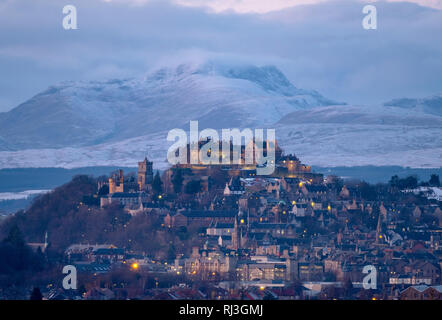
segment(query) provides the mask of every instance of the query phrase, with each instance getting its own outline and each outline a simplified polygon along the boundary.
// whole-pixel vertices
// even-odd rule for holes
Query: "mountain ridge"
[[[306,90],[295,87],[280,70],[273,66],[257,66],[246,64],[208,62],[154,68],[141,78],[114,79],[103,81],[67,81],[48,88],[7,113],[0,114],[0,168],[33,167],[58,167],[69,168],[106,165],[117,166],[133,166],[138,160],[148,156],[158,169],[167,168],[166,155],[169,144],[166,139],[169,130],[175,128],[189,129],[189,121],[198,119],[200,130],[204,128],[275,128],[278,142],[287,153],[294,153],[311,165],[324,166],[394,165],[416,167],[440,167],[442,162],[442,140],[434,138],[442,135],[442,118],[437,112],[439,107],[437,98],[407,100],[397,99],[378,106],[345,105],[324,97],[314,90]]]
[[[79,147],[120,140],[153,133],[159,130],[181,128],[187,125],[190,120],[198,120],[208,127],[241,127],[270,125],[291,111],[336,103],[316,92],[295,88],[276,67],[258,67],[249,65],[241,67],[219,66],[211,63],[201,65],[197,68],[183,64],[176,67],[159,69],[142,79],[109,80],[101,82],[95,81],[65,82],[50,87],[0,117],[0,141],[7,141],[8,145],[0,144],[0,150],[16,150],[42,148]]]
[[[394,106],[409,110],[414,110],[421,111],[425,113],[442,116],[442,94],[438,94],[429,97],[421,98],[402,98],[394,99],[384,103],[384,106]]]

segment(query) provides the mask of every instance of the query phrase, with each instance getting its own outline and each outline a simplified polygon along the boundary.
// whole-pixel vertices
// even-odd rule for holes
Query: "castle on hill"
[[[228,164],[220,162],[220,164],[204,164],[200,161],[194,164],[190,163],[192,149],[188,144],[187,153],[187,163],[173,165],[170,169],[165,172],[164,178],[171,182],[173,174],[178,170],[181,171],[184,184],[194,180],[198,180],[201,186],[201,192],[209,191],[209,179],[214,171],[220,172],[230,178],[229,190],[225,189],[224,193],[236,193],[241,191],[236,190],[232,181],[238,181],[239,178],[273,178],[282,179],[289,184],[290,181],[299,180],[308,181],[312,184],[320,184],[323,180],[322,174],[312,172],[311,167],[302,163],[296,156],[291,154],[285,155],[280,147],[276,143],[275,148],[275,169],[272,175],[259,176],[257,172],[258,165],[255,160],[250,164],[245,163],[246,146],[242,145],[240,148],[239,162]],[[116,202],[126,207],[133,208],[143,208],[143,203],[147,203],[152,190],[153,174],[153,163],[146,158],[142,162],[138,162],[138,169],[136,178],[129,178],[125,179],[123,170],[120,170],[108,179],[109,192],[101,197],[100,202],[101,207],[108,205]],[[201,140],[198,144],[198,153],[202,146],[210,141],[208,140]],[[235,149],[231,144],[230,149],[230,154],[231,160],[235,159],[234,154]],[[263,148],[265,154],[268,147],[267,142],[263,142]],[[226,157],[228,153],[220,151],[220,157]],[[253,148],[257,147],[252,140]],[[99,190],[102,186],[103,185],[99,185]]]
[[[114,201],[128,207],[138,207],[142,206],[143,201],[146,201],[147,195],[151,190],[151,186],[153,179],[153,163],[146,158],[142,162],[138,162],[138,168],[136,181],[125,179],[124,175],[124,171],[120,169],[117,174],[115,174],[109,178],[107,184],[109,189],[108,193],[100,198],[100,205],[101,207],[112,204]],[[98,186],[99,191],[106,183],[103,183]]]
[[[147,191],[149,186],[153,180],[153,162],[147,160],[147,156],[142,162],[138,162],[137,182],[136,183],[138,191],[142,192]],[[134,182],[125,184],[124,179],[124,173],[122,169],[118,170],[118,174],[113,176],[108,179],[109,194],[129,192],[134,191]]]
[[[255,141],[250,141],[248,146],[241,145],[239,149],[241,155],[235,154],[235,147],[230,143],[230,152],[225,152],[222,148],[222,141],[219,142],[219,163],[211,164],[205,164],[198,160],[198,163],[191,163],[191,159],[199,159],[198,155],[193,153],[199,152],[204,145],[211,141],[208,139],[198,141],[198,148],[191,148],[190,144],[187,144],[187,163],[174,165],[173,168],[180,169],[185,169],[189,174],[203,176],[207,175],[212,167],[219,167],[233,177],[238,176],[242,178],[249,178],[259,176],[257,172],[258,165],[253,152],[253,163],[249,164],[246,163],[246,149],[255,150],[257,146]],[[275,151],[275,169],[273,174],[262,176],[272,178],[294,178],[307,180],[313,183],[321,183],[323,180],[323,175],[318,173],[313,173],[310,166],[304,164],[293,154],[284,155],[283,151],[276,142],[274,147]],[[264,154],[267,154],[268,142],[264,140],[262,147]],[[223,158],[230,156],[230,164],[223,163]],[[233,163],[236,158],[240,158],[240,163]],[[210,153],[210,148],[208,152]]]

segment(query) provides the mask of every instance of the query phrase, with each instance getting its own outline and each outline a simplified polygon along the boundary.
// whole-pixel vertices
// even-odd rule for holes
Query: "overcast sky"
[[[317,90],[327,97],[345,102],[370,105],[398,97],[422,97],[442,92],[442,0],[416,0],[412,2],[374,2],[378,11],[378,30],[363,30],[361,23],[363,17],[362,8],[366,2],[354,0],[333,1],[307,0],[116,0],[109,1],[93,0],[40,0],[36,1],[14,0],[0,0],[0,111],[8,111],[50,85],[66,80],[102,80],[113,78],[141,76],[154,66],[188,59],[214,56],[231,60],[252,62],[260,65],[273,64],[280,68],[294,85],[301,88]],[[67,4],[75,4],[78,11],[78,30],[67,31],[62,28],[62,7]]]

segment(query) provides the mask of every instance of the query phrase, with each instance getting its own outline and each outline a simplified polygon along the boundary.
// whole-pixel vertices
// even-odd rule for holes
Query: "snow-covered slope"
[[[202,126],[218,128],[266,126],[278,121],[281,117],[295,110],[334,103],[314,91],[301,90],[293,86],[279,70],[274,67],[238,66],[231,67],[210,62],[199,64],[183,64],[173,68],[161,68],[153,71],[142,79],[116,80],[105,82],[67,82],[50,88],[0,117],[0,150],[13,150],[88,146],[108,142],[113,142],[170,129],[188,126],[190,120],[199,120]]]
[[[424,112],[425,113],[442,116],[442,95],[435,95],[430,97],[419,99],[413,99],[407,98],[395,99],[388,102],[383,105],[387,106],[396,106],[404,109]]]
[[[190,120],[199,120],[200,128],[275,128],[279,144],[288,152],[295,152],[303,161],[312,165],[327,166],[393,165],[417,167],[442,167],[442,121],[439,95],[426,99],[399,99],[381,106],[349,106],[335,103],[316,92],[295,88],[277,68],[270,66],[261,67],[215,63],[211,61],[197,64],[180,64],[175,67],[157,68],[140,79],[112,80],[105,82],[68,82],[49,88],[6,114],[0,114],[0,168],[17,167],[63,167],[67,168],[108,165],[115,166],[133,166],[146,156],[153,160],[156,168],[167,168],[166,155],[171,142],[166,141],[168,131],[173,128],[188,129]]]
[[[393,165],[426,168],[440,167],[442,162],[442,118],[413,111],[404,112],[401,108],[389,107],[328,106],[294,112],[285,116],[275,125],[278,142],[286,152],[294,152],[304,161],[313,165],[322,166]],[[160,131],[155,133],[127,139],[116,142],[110,142],[80,148],[36,149],[13,152],[0,152],[0,167],[30,167],[34,166],[71,168],[97,165],[132,166],[146,155],[153,160],[156,168],[165,168],[169,165],[165,160],[167,150],[171,143],[166,142],[167,131]]]
[[[277,123],[276,130],[279,142],[287,152],[294,152],[306,162],[320,166],[394,165],[416,167],[442,167],[442,117],[411,110],[405,110],[395,107],[371,107],[345,106],[343,107],[328,107],[316,108],[307,112],[294,112],[284,117]]]

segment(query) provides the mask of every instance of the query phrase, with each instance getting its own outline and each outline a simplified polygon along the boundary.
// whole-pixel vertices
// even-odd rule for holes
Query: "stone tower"
[[[120,169],[118,172],[118,177],[110,178],[109,179],[109,194],[118,193],[116,192],[120,193],[124,192],[124,174],[123,170]]]
[[[151,184],[153,180],[153,162],[148,161],[147,157],[146,159],[145,157],[144,161],[138,163],[138,179],[137,179],[140,191],[141,190],[145,190],[147,184]]]

